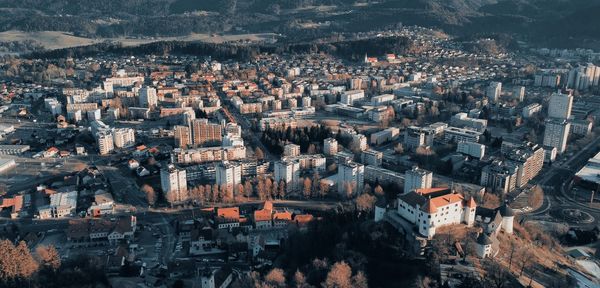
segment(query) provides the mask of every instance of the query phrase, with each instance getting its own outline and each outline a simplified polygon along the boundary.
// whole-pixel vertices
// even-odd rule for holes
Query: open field
[[[32,40],[37,42],[46,49],[50,50],[90,45],[107,41],[121,42],[125,46],[133,46],[160,41],[182,41],[216,43],[220,43],[236,41],[261,41],[273,38],[277,35],[272,33],[252,34],[220,35],[210,34],[192,34],[187,36],[167,37],[126,38],[122,37],[118,38],[88,38],[75,36],[71,33],[55,31],[28,32],[11,30],[11,31],[0,32],[0,42],[7,42]]]

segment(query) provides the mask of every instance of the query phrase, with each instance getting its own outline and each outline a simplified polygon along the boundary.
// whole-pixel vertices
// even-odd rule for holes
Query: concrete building
[[[356,102],[365,98],[365,94],[363,90],[349,90],[351,91],[346,91],[342,93],[340,102],[347,105],[352,105]]]
[[[122,148],[131,147],[135,145],[135,133],[134,129],[128,128],[116,128],[118,129],[113,129],[112,131],[114,146],[118,148]]]
[[[510,192],[515,189],[517,181],[518,167],[514,164],[510,162],[504,162],[499,160],[495,160],[490,164],[486,166],[482,169],[480,181],[480,185],[487,187],[498,193],[506,193]]]
[[[30,150],[30,146],[28,145],[0,145],[0,155],[18,155]]]
[[[568,138],[569,133],[571,124],[565,120],[555,119],[547,119],[545,122],[545,128],[543,141],[543,145],[557,148],[557,153],[562,154],[566,150]]]
[[[214,123],[209,123],[207,119],[193,119],[192,122],[192,137],[194,145],[199,146],[217,144],[221,143],[222,139],[222,129],[221,125]]]
[[[548,111],[548,117],[553,118],[566,120],[571,116],[571,112],[573,104],[573,97],[570,93],[568,94],[563,94],[559,92],[554,92],[550,97]]]
[[[491,82],[487,88],[486,91],[486,95],[491,102],[496,103],[497,103],[501,95],[502,91],[502,83],[498,82]]]
[[[348,196],[352,197],[357,195],[363,191],[364,183],[364,170],[365,166],[361,164],[350,161],[342,163],[338,166],[337,185],[338,193],[343,196]]]
[[[543,106],[537,103],[533,103],[528,105],[523,108],[522,113],[523,118],[529,118],[538,113],[541,112]]]
[[[43,206],[38,208],[38,214],[40,219],[61,218],[71,216],[75,214],[77,206],[77,201],[78,191],[70,191],[68,192],[61,192],[50,195],[50,201],[49,205]]]
[[[298,191],[300,187],[300,165],[299,161],[295,160],[284,160],[275,162],[274,167],[274,180],[279,183],[282,181],[285,183],[287,192]]]
[[[475,131],[470,129],[466,129],[453,127],[448,127],[444,129],[444,140],[447,144],[452,141],[457,143],[462,142],[471,142],[475,143],[479,142],[479,140],[482,134],[481,132]]]
[[[459,142],[457,146],[457,152],[470,156],[471,156],[477,159],[481,159],[485,156],[486,146],[482,144],[470,142]]]
[[[525,97],[525,87],[523,86],[517,86],[513,87],[513,98],[520,102],[523,102]]]
[[[14,159],[1,159],[0,157],[0,174],[2,174],[7,172],[10,170],[11,170],[17,166],[17,165]]]
[[[192,144],[192,142],[191,131],[189,127],[185,126],[178,125],[174,127],[174,132],[175,146],[177,147],[186,148]]]
[[[351,150],[355,150],[362,151],[366,150],[368,146],[367,145],[367,137],[362,134],[353,134],[352,136],[351,145],[350,143]]]
[[[332,156],[336,154],[338,151],[338,143],[336,139],[332,138],[326,138],[325,140],[324,138],[323,149],[323,153],[328,156]]]
[[[452,117],[450,121],[450,125],[461,128],[470,128],[477,131],[481,132],[485,131],[485,130],[487,126],[487,120],[483,119],[477,119],[468,117],[467,113],[458,113],[453,116]]]
[[[404,135],[404,148],[411,150],[415,149],[419,147],[427,147],[433,145],[434,134],[432,130],[426,128],[414,126],[410,126],[405,130]]]
[[[112,133],[109,132],[111,131],[101,131],[96,134],[96,138],[99,152],[100,155],[106,155],[110,153],[114,150],[114,141]]]
[[[158,98],[156,89],[151,87],[144,87],[139,90],[139,103],[140,107],[147,108],[151,108],[156,107],[156,106],[158,102]]]
[[[293,144],[288,144],[284,146],[284,150],[283,155],[292,157],[299,156],[300,154],[300,146],[292,143]]]
[[[375,166],[365,166],[365,181],[372,183],[378,183],[386,185],[394,184],[397,188],[404,184],[404,174],[400,173],[390,170]]]
[[[400,133],[400,132],[399,128],[394,127],[390,127],[378,132],[371,134],[370,140],[372,145],[380,145],[389,141],[396,139]]]
[[[422,189],[431,188],[433,179],[433,173],[424,169],[419,168],[415,166],[410,170],[405,171],[404,195],[416,189]]]
[[[236,193],[240,193],[243,191],[235,191],[237,189],[237,185],[241,183],[242,172],[242,168],[240,164],[234,162],[224,161],[216,164],[216,183],[220,186],[224,185],[236,192]]]
[[[179,169],[172,164],[169,164],[161,170],[160,175],[161,183],[161,187],[167,201],[171,204],[176,204],[184,202],[189,199],[187,188],[186,169]]]
[[[383,153],[375,150],[369,149],[361,152],[361,161],[364,165],[375,166],[380,166],[382,165]]]
[[[375,106],[384,105],[389,103],[394,100],[395,100],[395,95],[391,94],[385,94],[381,95],[375,96],[371,98],[371,105]]]
[[[517,172],[516,187],[523,187],[532,179],[537,176],[543,167],[545,155],[545,151],[541,146],[531,143],[526,143],[515,149],[510,149],[505,155],[506,158],[517,166]]]

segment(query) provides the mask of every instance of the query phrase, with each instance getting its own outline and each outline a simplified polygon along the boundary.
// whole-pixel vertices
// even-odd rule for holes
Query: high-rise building
[[[548,118],[567,119],[570,117],[573,103],[573,97],[570,93],[568,94],[563,94],[559,92],[554,92],[550,97],[548,111]]]
[[[351,147],[351,148],[354,152],[354,150],[363,151],[367,149],[367,137],[362,134],[353,134],[352,136]]]
[[[163,168],[160,173],[161,187],[167,200],[171,204],[180,203],[185,201],[189,199],[189,196],[187,192],[186,171],[185,169],[179,169],[172,164],[170,164]]]
[[[152,108],[156,106],[158,102],[157,92],[155,88],[149,87],[144,87],[139,90],[139,105],[144,108]]]
[[[498,82],[491,82],[487,88],[486,91],[486,95],[490,101],[495,103],[498,102],[500,95],[501,97],[502,87],[502,83]]]
[[[486,166],[482,169],[481,174],[480,185],[487,187],[491,189],[495,192],[508,193],[515,189],[517,181],[518,167],[513,163],[508,161],[502,162],[504,161],[495,160],[490,164]]]
[[[518,146],[507,151],[506,158],[510,161],[515,164],[518,169],[517,173],[516,186],[521,187],[525,186],[530,180],[537,176],[543,167],[545,156],[545,151],[541,146],[530,143],[526,143]]]
[[[288,144],[284,146],[284,151],[283,155],[286,156],[292,157],[300,155],[300,146],[295,144]]]
[[[326,155],[331,156],[335,155],[338,151],[338,143],[336,139],[332,138],[325,138],[324,141],[323,153]]]
[[[520,102],[523,102],[525,97],[525,87],[523,86],[515,86],[513,89],[513,98]]]
[[[345,196],[354,196],[360,193],[362,193],[364,185],[364,172],[365,166],[355,162],[349,161],[344,163],[343,163],[338,166],[337,185],[339,194]]]
[[[113,151],[114,149],[114,144],[113,135],[109,132],[111,131],[102,130],[104,131],[100,131],[96,134],[96,138],[100,155],[106,155]]]
[[[189,146],[187,145],[191,145],[191,137],[190,128],[186,126],[182,126],[178,125],[174,127],[174,131],[175,145],[178,147],[185,148]]]
[[[566,150],[568,137],[570,129],[570,123],[565,120],[551,118],[545,121],[545,129],[543,141],[543,145],[552,147],[556,148],[558,153],[562,153]]]
[[[222,129],[221,125],[213,123],[209,123],[207,119],[196,119],[192,121],[192,134],[193,144],[200,146],[208,144],[216,144],[222,142]]]
[[[405,194],[415,190],[416,189],[429,188],[433,187],[432,186],[433,173],[427,170],[419,168],[415,166],[411,170],[407,170],[405,174],[404,191]]]
[[[299,161],[295,160],[284,160],[275,162],[274,169],[274,177],[275,181],[279,183],[282,181],[286,184],[286,191],[290,192],[292,191],[296,191],[299,189],[300,181],[300,165]]]
[[[113,136],[114,146],[118,148],[130,147],[135,145],[135,134],[134,129],[128,128],[119,128],[117,129],[113,129],[112,134]]]
[[[242,166],[238,163],[231,162],[227,161],[223,161],[216,165],[216,183],[220,186],[226,185],[228,189],[232,189],[233,190],[237,189],[237,185],[241,183],[242,170]],[[235,192],[239,193],[242,191],[237,191]]]

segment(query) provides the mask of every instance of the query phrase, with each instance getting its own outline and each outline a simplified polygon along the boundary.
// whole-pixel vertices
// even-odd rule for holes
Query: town
[[[600,286],[600,252],[598,242],[600,211],[600,135],[597,127],[600,122],[600,51],[540,48],[494,49],[496,40],[461,41],[436,30],[407,25],[397,30],[357,35],[357,41],[406,41],[409,47],[380,54],[357,51],[353,61],[333,53],[261,52],[247,59],[230,59],[187,53],[125,55],[117,53],[30,58],[11,55],[0,56],[0,195],[1,281],[9,287],[25,287],[27,279],[35,274],[39,287],[68,287],[96,283],[102,287],[596,287]]]

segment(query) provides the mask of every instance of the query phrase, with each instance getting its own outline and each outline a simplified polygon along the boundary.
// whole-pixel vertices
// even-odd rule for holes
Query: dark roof
[[[492,243],[491,239],[485,234],[487,233],[480,233],[480,234],[476,240],[478,244],[483,245],[491,245]]]
[[[495,209],[491,209],[480,206],[477,206],[476,209],[476,215],[480,216],[483,218],[481,219],[488,218],[493,219],[495,215]]]
[[[427,202],[427,198],[423,197],[423,196],[416,193],[410,193],[404,194],[399,196],[398,198],[404,202],[411,206],[416,207],[417,205],[422,206]]]
[[[515,216],[515,214],[513,210],[505,202],[505,204],[499,207],[498,210],[503,217],[508,217]]]

